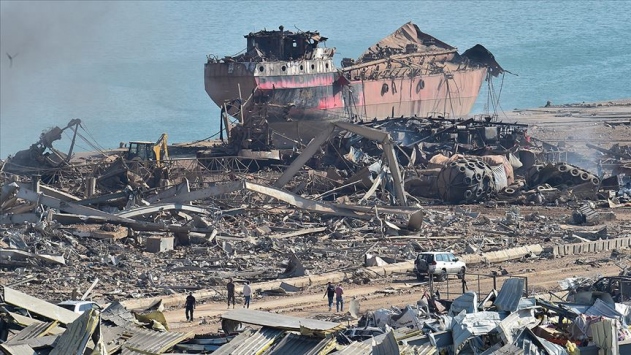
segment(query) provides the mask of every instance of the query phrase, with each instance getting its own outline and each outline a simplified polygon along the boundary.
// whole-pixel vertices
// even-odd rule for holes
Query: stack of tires
[[[453,203],[470,203],[488,200],[490,195],[496,191],[495,179],[491,167],[483,161],[475,158],[461,158],[445,165],[438,174],[437,181],[437,188],[439,196],[444,202]]]

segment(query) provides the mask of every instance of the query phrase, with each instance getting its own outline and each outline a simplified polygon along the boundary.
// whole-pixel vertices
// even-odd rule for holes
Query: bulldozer
[[[169,158],[167,143],[168,135],[164,132],[155,143],[146,141],[130,141],[127,153],[126,160],[131,161],[154,162],[156,167],[163,167]]]

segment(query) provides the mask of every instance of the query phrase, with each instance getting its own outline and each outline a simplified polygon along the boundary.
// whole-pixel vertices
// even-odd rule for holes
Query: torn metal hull
[[[456,49],[422,33],[415,25],[408,23],[367,52],[359,60],[344,59],[341,69],[333,64],[333,50],[323,52],[313,44],[314,33],[294,33],[284,31],[258,32],[247,36],[249,49],[247,53],[236,58],[209,59],[205,66],[205,90],[218,106],[227,108],[228,113],[246,122],[254,117],[264,117],[273,131],[287,140],[308,141],[316,135],[325,122],[342,120],[365,121],[390,117],[427,117],[431,116],[454,117],[466,116],[471,110],[477,98],[482,83],[487,77],[489,65],[469,58],[458,54]],[[287,38],[305,55],[296,59],[295,54],[284,57],[287,51],[283,46]],[[416,35],[417,43],[409,43]],[[392,47],[384,52],[384,46]],[[481,54],[479,49],[474,54]]]

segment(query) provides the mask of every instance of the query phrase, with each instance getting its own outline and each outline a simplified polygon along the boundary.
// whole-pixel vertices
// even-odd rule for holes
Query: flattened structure
[[[289,333],[271,349],[265,352],[264,355],[300,355],[317,354],[331,342],[333,338],[320,338],[303,336],[293,333]]]
[[[23,308],[31,312],[53,320],[56,320],[63,324],[69,324],[76,320],[79,316],[79,314],[73,312],[58,306],[5,286],[3,289],[2,299],[7,303],[15,306]]]
[[[218,355],[239,355],[260,354],[271,346],[275,341],[279,337],[283,334],[283,330],[264,327],[255,333],[251,330],[246,330],[227,344],[212,353]]]
[[[332,331],[340,329],[341,330],[344,326],[339,323],[330,322],[312,319],[294,317],[278,314],[260,311],[245,309],[236,309],[222,315],[222,319],[230,320],[248,324],[264,326],[279,329],[294,331],[299,331],[301,326],[308,329],[313,330]]]
[[[122,354],[132,355],[133,354],[142,354],[146,355],[153,354],[162,354],[177,344],[194,336],[193,332],[186,333],[170,332],[159,332],[135,328],[128,331],[134,335],[123,345]]]

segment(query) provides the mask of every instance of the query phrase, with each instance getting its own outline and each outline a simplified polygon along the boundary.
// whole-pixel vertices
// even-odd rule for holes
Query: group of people
[[[336,312],[343,312],[344,301],[343,300],[344,291],[340,283],[336,286],[329,282],[328,282],[324,297],[328,297],[328,307],[330,312],[332,309],[333,301],[335,298],[336,308]],[[196,300],[191,291],[185,300],[185,312],[187,321],[193,321],[193,313],[196,306]],[[230,278],[226,286],[227,290],[227,300],[228,308],[229,310],[231,302],[234,310],[236,304],[235,289],[235,285],[232,278]],[[243,308],[249,308],[252,294],[252,290],[249,281],[246,281],[243,287],[242,291],[244,298]]]
[[[230,307],[231,300],[234,310],[236,302],[235,293],[235,285],[232,278],[229,278],[229,281],[227,285],[228,299],[228,310]],[[252,290],[250,285],[250,281],[246,281],[243,287],[242,294],[243,292],[244,300],[243,308],[249,308],[252,294]]]
[[[336,308],[336,312],[343,311],[343,303],[344,305],[343,299],[344,291],[340,283],[336,287],[330,282],[328,282],[324,297],[328,297],[328,303],[329,311],[331,311],[334,297],[335,297]]]
[[[196,306],[196,300],[191,291],[186,298],[185,305],[185,312],[186,318],[189,322],[193,320],[193,313]],[[228,303],[228,310],[232,301],[233,310],[235,307],[236,302],[235,293],[235,285],[232,278],[229,278],[229,282],[227,283]],[[252,290],[249,281],[246,281],[243,287],[242,294],[243,292],[244,300],[243,308],[249,308],[252,294]]]

